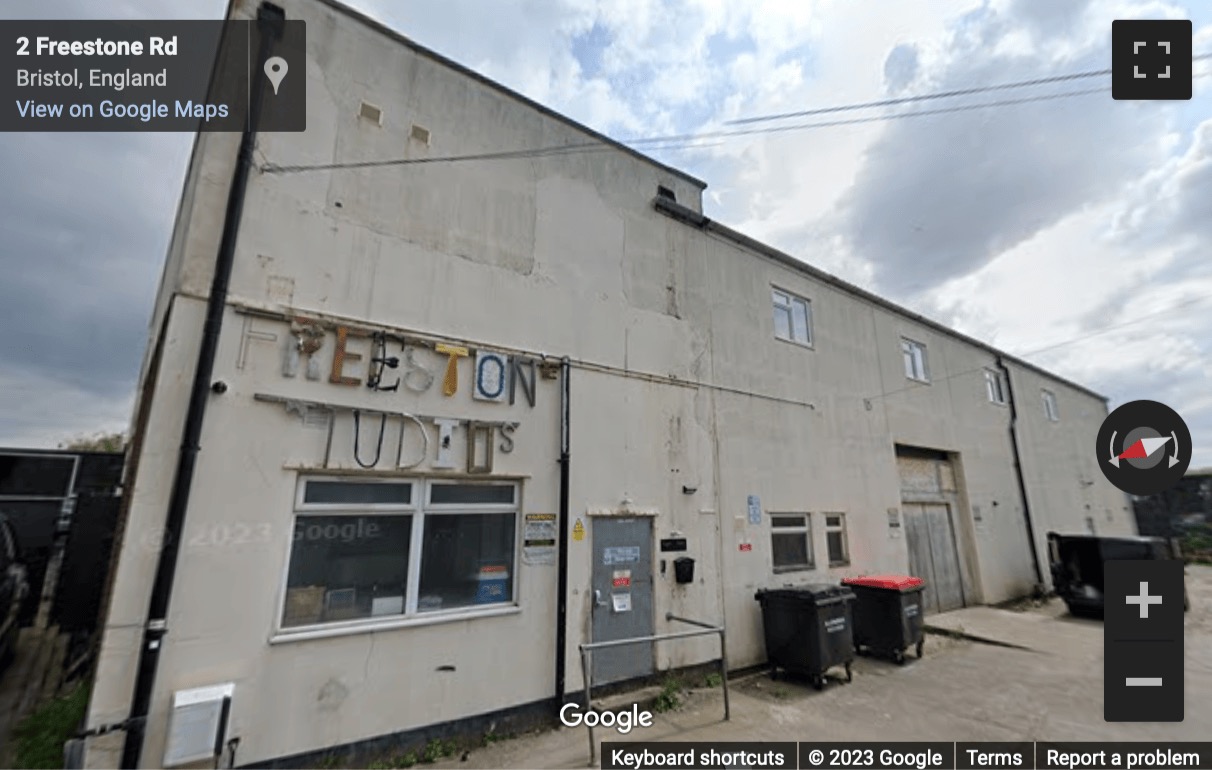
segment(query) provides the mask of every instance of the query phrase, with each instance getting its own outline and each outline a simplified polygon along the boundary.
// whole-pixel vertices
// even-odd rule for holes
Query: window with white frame
[[[997,404],[1007,404],[1005,382],[1002,372],[992,369],[985,368],[984,372],[987,395],[990,402]]]
[[[1045,389],[1041,392],[1045,416],[1050,421],[1055,422],[1059,421],[1059,413],[1055,394],[1051,391]]]
[[[849,557],[846,524],[846,517],[844,513],[824,513],[827,549],[830,566],[844,566],[849,564]]]
[[[811,530],[811,519],[808,513],[771,513],[770,518],[771,523],[772,559],[774,572],[814,569],[814,563]]]
[[[358,621],[390,620],[447,610],[467,610],[513,602],[519,486],[515,483],[351,478],[310,478],[299,481],[281,627],[292,628]]]
[[[906,338],[902,338],[901,343],[906,378],[922,382],[929,382],[929,372],[927,360],[926,345]]]
[[[811,314],[811,304],[807,299],[776,289],[772,289],[775,334],[777,338],[806,345],[812,345]]]

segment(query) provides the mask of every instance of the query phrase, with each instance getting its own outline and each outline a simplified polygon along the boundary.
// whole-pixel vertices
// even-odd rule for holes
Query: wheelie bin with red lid
[[[922,657],[924,644],[923,627],[923,602],[921,597],[926,583],[922,578],[904,575],[871,575],[845,579],[841,582],[856,594],[854,606],[854,639],[856,650],[889,656],[899,664],[904,662],[906,648],[914,647],[918,658]]]

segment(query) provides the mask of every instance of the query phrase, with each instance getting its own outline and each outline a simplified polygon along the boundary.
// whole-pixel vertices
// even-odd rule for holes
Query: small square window
[[[845,513],[827,513],[825,517],[825,528],[829,563],[831,567],[849,565],[848,543]]]
[[[1059,421],[1059,414],[1056,397],[1052,391],[1046,390],[1042,390],[1042,398],[1045,415],[1048,421],[1055,422]]]
[[[776,338],[807,345],[812,345],[811,306],[807,299],[775,289],[772,294],[774,326]]]
[[[800,570],[809,570],[814,568],[814,562],[809,514],[804,513],[786,514],[775,514],[770,515],[772,534],[772,564],[775,572],[782,572]]]
[[[1002,373],[993,369],[985,369],[984,372],[987,395],[990,402],[997,404],[1006,404],[1006,394],[1005,381]]]
[[[902,338],[901,344],[904,362],[905,376],[910,379],[922,382],[929,382],[929,373],[926,348],[924,344],[906,338]]]

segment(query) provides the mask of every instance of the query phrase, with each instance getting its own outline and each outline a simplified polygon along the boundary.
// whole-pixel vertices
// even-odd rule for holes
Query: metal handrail
[[[727,670],[725,628],[700,621],[679,617],[670,612],[665,617],[667,622],[675,621],[697,626],[703,630],[676,632],[615,640],[579,644],[584,684],[584,708],[587,716],[591,710],[592,677],[591,672],[591,654],[593,650],[626,646],[636,644],[688,638],[716,634],[720,636],[721,650],[719,664],[724,700],[724,721],[730,721],[730,707]],[[593,726],[586,723],[590,749],[588,766],[593,767],[596,761],[596,746],[593,734]]]

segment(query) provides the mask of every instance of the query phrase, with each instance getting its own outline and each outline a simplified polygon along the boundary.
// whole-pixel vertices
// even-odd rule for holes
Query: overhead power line
[[[1099,336],[1163,316],[1172,316],[1176,311],[1202,303],[1212,298],[1206,295],[1200,295],[1155,312],[1135,317],[1121,323],[1102,327],[1089,333],[1073,337],[1020,354],[1007,354],[1024,360],[1032,356],[1066,347]],[[932,380],[928,383],[913,384],[882,392],[878,394],[864,397],[864,402],[916,389],[955,378],[983,371],[987,366],[983,364],[979,367],[963,370]]]
[[[1023,88],[1059,83],[1110,75],[1113,70],[1106,68],[1004,83],[872,101],[743,118],[725,121],[725,125],[736,125],[781,120],[785,119],[900,105],[932,100]],[[1205,53],[1191,57],[1193,61],[1212,59],[1212,53]]]
[[[641,137],[619,140],[620,144],[650,151],[698,148],[706,140],[810,130],[941,115],[1051,101],[1109,92],[1110,87],[1097,87],[984,102],[852,118],[783,125],[708,131],[684,134]],[[432,157],[387,159],[294,165],[266,163],[259,168],[265,173],[276,174],[483,161],[527,159],[572,154],[618,150],[615,145],[599,141],[592,141],[533,148]],[[985,92],[1072,80],[1111,72],[1099,70],[1003,84],[889,100],[828,107],[774,116],[761,116],[728,123],[753,122],[888,106],[890,102],[903,103]],[[1193,60],[1212,59],[1212,52],[1194,56]],[[1193,77],[1208,77],[1211,73],[1201,73]]]

